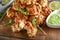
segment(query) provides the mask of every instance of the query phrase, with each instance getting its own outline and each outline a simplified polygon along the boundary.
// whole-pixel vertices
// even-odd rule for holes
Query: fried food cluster
[[[14,24],[11,25],[12,31],[15,32],[19,32],[23,29],[25,29],[26,30],[29,37],[32,37],[36,35],[38,28],[37,30],[37,25],[40,25],[44,23],[45,21],[45,20],[50,13],[51,11],[48,6],[48,0],[14,0],[14,1],[11,7],[8,8],[6,14],[7,12],[7,17],[14,20]]]

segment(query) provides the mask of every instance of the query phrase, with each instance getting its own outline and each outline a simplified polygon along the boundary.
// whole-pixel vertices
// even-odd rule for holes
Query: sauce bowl
[[[52,12],[51,13],[47,18],[46,21],[47,26],[51,28],[60,28],[60,24],[49,24],[48,21],[50,17],[54,14],[60,13],[60,10],[56,10]],[[57,19],[56,18],[56,20],[57,20]]]
[[[14,0],[10,0],[10,2],[5,5],[0,4],[0,12],[3,12],[13,1]]]

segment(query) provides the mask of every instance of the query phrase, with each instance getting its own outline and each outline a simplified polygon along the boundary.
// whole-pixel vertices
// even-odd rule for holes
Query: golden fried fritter
[[[15,11],[10,7],[6,10],[8,11],[6,12],[8,17],[10,18],[14,17],[15,13],[14,15]]]
[[[27,4],[25,5],[35,4],[36,2],[36,0],[20,0],[21,4]]]
[[[40,25],[44,23],[45,22],[45,18],[47,18],[47,17],[50,13],[51,11],[48,6],[47,3],[48,5],[48,0],[14,0],[13,5],[12,6],[8,8],[6,13],[7,13],[8,18],[10,18],[14,20],[14,24],[12,25],[11,26],[13,32],[19,32],[23,29],[25,29],[26,30],[29,37],[32,37],[36,35],[37,31],[37,25]],[[27,16],[27,14],[28,14],[28,15]],[[36,24],[36,25],[35,26],[35,24]]]
[[[31,37],[35,36],[37,32],[37,28],[33,26],[31,22],[27,21],[25,22],[26,26],[23,28],[28,31],[27,32],[27,33],[29,37]]]
[[[37,17],[36,23],[40,25],[44,23],[45,19],[45,16],[41,14],[39,14],[38,19]]]
[[[29,15],[36,15],[40,13],[41,11],[41,5],[37,3],[36,5],[31,4],[31,5],[26,6],[26,8],[29,13]]]
[[[38,2],[42,5],[41,6],[45,7],[48,6],[48,0],[41,0]]]
[[[15,22],[11,27],[13,32],[18,32],[24,28],[25,27],[25,23],[24,20],[18,20],[16,24]]]

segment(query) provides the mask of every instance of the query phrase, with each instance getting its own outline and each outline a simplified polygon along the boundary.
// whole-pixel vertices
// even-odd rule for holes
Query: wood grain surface
[[[9,26],[5,26],[4,28],[4,26],[0,26],[0,40],[60,40],[60,29],[57,29],[49,28],[45,25],[42,26],[44,27],[42,27],[47,34],[48,35],[45,35],[39,30],[36,36],[37,37],[32,38],[28,38],[26,35],[22,35],[24,34],[20,32],[18,33],[13,33],[10,28]]]
[[[7,21],[7,18],[3,20],[4,21],[0,23],[0,40],[60,40],[60,29],[57,29],[49,28],[45,25],[47,24],[43,24],[42,28],[47,34],[48,35],[44,35],[44,33],[42,33],[39,29],[37,34],[36,37],[32,38],[28,38],[26,33],[25,32],[13,33],[11,30],[11,29],[10,25],[6,26],[5,22]]]

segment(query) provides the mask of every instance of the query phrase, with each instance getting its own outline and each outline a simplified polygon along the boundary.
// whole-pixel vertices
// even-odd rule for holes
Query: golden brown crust
[[[13,5],[7,9],[7,14],[8,18],[10,18],[14,20],[14,23],[11,27],[13,32],[18,32],[22,30],[23,29],[27,30],[27,33],[29,37],[35,36],[37,32],[37,30],[36,26],[33,25],[32,21],[37,14],[38,18],[37,16],[35,23],[39,25],[43,24],[45,22],[45,18],[47,18],[47,17],[50,13],[51,11],[48,7],[47,5],[48,1],[46,0],[37,0],[39,1],[35,0],[15,0],[13,3]],[[21,13],[21,9],[19,12],[17,8],[18,7],[19,7],[23,9],[25,9],[24,12],[25,14],[26,11],[25,10],[27,10],[29,14],[30,15],[25,15]],[[39,2],[40,2],[40,3],[39,4]],[[23,10],[22,11],[23,13]]]

